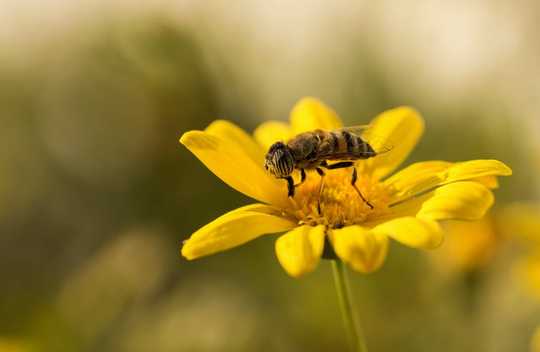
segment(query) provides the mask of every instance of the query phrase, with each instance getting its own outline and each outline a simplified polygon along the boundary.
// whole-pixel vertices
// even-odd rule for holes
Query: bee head
[[[266,155],[264,167],[269,172],[273,175],[278,178],[282,178],[288,176],[293,172],[294,168],[294,159],[290,150],[289,147],[282,142],[275,142],[270,148]]]

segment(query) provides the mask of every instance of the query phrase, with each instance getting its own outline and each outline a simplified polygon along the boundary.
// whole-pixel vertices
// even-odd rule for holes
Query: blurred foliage
[[[189,263],[179,257],[180,242],[200,226],[228,210],[251,202],[223,184],[177,143],[183,131],[205,128],[212,120],[226,116],[250,130],[265,117],[285,120],[290,104],[275,108],[282,115],[268,116],[255,89],[260,83],[247,73],[252,69],[235,38],[214,38],[182,26],[167,17],[158,16],[98,26],[78,36],[58,39],[21,61],[0,56],[0,114],[2,121],[0,159],[0,293],[0,351],[324,351],[345,349],[345,341],[328,262],[323,262],[316,272],[298,281],[286,277],[273,255],[273,236],[267,236],[229,252]],[[370,346],[377,351],[449,351],[464,350],[484,351],[525,350],[538,320],[539,304],[525,298],[512,281],[508,265],[517,254],[515,248],[502,248],[482,273],[475,307],[463,303],[471,278],[466,275],[448,278],[434,269],[428,257],[395,245],[382,271],[369,276],[353,275],[353,286]],[[497,191],[498,202],[538,199],[531,186],[537,178],[530,145],[519,137],[522,127],[503,106],[480,94],[454,107],[439,105],[386,74],[386,66],[373,49],[351,38],[349,61],[341,63],[338,75],[349,79],[327,85],[339,93],[325,93],[325,78],[334,74],[335,63],[309,81],[320,85],[292,85],[303,95],[317,95],[334,106],[349,124],[361,124],[384,109],[402,104],[413,105],[427,118],[427,134],[407,163],[424,159],[462,160],[476,158],[498,158],[512,166],[516,174]],[[277,86],[271,101],[293,101],[298,97],[281,95]],[[222,52],[209,50],[217,42],[232,49],[227,59]]]

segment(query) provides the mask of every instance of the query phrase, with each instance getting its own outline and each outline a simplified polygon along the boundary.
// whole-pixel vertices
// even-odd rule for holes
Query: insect
[[[288,197],[294,197],[296,188],[306,180],[306,170],[315,169],[322,179],[319,191],[319,197],[322,192],[325,173],[324,169],[331,170],[352,167],[351,184],[364,202],[373,210],[373,205],[364,197],[356,185],[358,176],[354,161],[356,160],[372,158],[380,154],[373,149],[371,145],[359,135],[370,126],[357,126],[327,131],[319,129],[299,134],[286,143],[280,141],[273,144],[266,155],[264,166],[266,170],[277,178],[287,180]],[[299,183],[295,185],[292,174],[295,169],[300,171],[301,179]]]

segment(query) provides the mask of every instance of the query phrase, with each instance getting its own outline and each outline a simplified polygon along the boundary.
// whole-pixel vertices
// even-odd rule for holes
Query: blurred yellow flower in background
[[[460,219],[473,220],[480,219],[495,201],[491,189],[497,185],[495,177],[511,175],[511,169],[497,160],[476,160],[456,163],[433,161],[415,163],[387,178],[407,157],[423,133],[424,121],[414,109],[401,107],[389,110],[376,117],[370,125],[370,132],[378,138],[371,145],[377,151],[387,145],[394,146],[390,152],[356,163],[359,175],[357,186],[372,205],[373,210],[359,198],[350,184],[351,170],[330,170],[325,178],[325,188],[320,197],[322,216],[317,211],[320,179],[314,172],[308,172],[307,180],[298,188],[294,199],[288,198],[285,183],[268,174],[263,168],[265,152],[273,142],[286,140],[300,133],[317,129],[335,129],[344,126],[335,112],[314,98],[304,98],[296,104],[291,113],[290,124],[274,121],[263,123],[254,131],[254,138],[232,123],[221,120],[216,121],[203,131],[189,131],[179,140],[215,174],[233,188],[261,202],[231,211],[198,230],[184,243],[181,254],[190,260],[235,247],[265,234],[287,232],[276,240],[275,250],[279,261],[288,274],[295,277],[314,270],[320,259],[326,243],[330,243],[336,255],[355,270],[367,273],[378,269],[386,258],[389,237],[412,248],[433,249],[441,244],[443,236],[438,220]]]
[[[540,301],[540,205],[529,203],[515,203],[504,208],[500,216],[505,220],[500,223],[504,233],[520,244],[526,249],[523,255],[515,264],[514,271],[520,281],[531,295]]]
[[[536,329],[531,342],[531,347],[530,351],[533,352],[540,352],[540,326],[536,328]]]
[[[29,350],[28,346],[24,343],[20,341],[12,339],[8,339],[0,337],[0,352],[24,352],[29,351]]]
[[[540,249],[537,249],[537,252],[520,259],[515,265],[515,272],[520,280],[525,286],[529,293],[539,300],[540,300]]]
[[[445,240],[441,247],[430,253],[435,264],[443,271],[451,273],[466,273],[481,270],[487,266],[494,257],[501,243],[501,239],[498,234],[494,220],[491,215],[487,215],[479,221],[448,221],[443,226],[445,233]]]
[[[518,258],[513,265],[513,275],[531,297],[540,301],[540,205],[528,203],[514,203],[500,208],[496,211],[489,214],[480,220],[464,222],[451,221],[444,224],[446,238],[444,243],[438,250],[431,253],[431,257],[441,271],[454,274],[475,274],[488,266],[503,244],[519,244],[521,248]],[[531,352],[540,352],[540,327],[536,329],[531,342]]]
[[[526,252],[521,252],[521,257],[515,264],[514,272],[518,278],[534,296],[540,298],[540,206],[536,204],[515,203],[505,206],[477,221],[469,221],[465,222],[453,221],[445,222],[444,227],[446,234],[445,243],[436,251],[432,252],[432,258],[442,270],[453,272],[470,272],[482,269],[489,264],[504,241],[520,244]]]

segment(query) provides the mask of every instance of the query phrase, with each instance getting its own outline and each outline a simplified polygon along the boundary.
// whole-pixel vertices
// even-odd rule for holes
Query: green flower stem
[[[368,352],[364,336],[359,324],[358,320],[353,312],[353,306],[350,293],[349,285],[343,262],[338,259],[336,260],[332,260],[333,275],[337,294],[343,318],[349,337],[350,342],[352,347],[352,351],[357,352]]]

